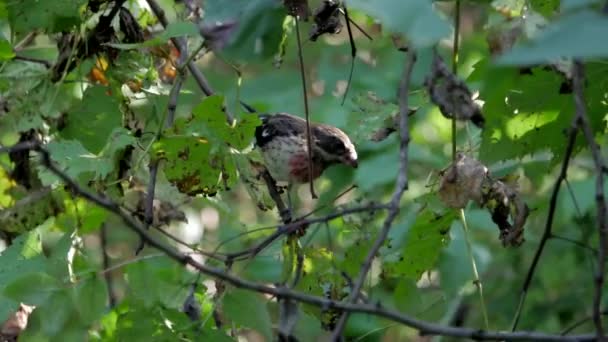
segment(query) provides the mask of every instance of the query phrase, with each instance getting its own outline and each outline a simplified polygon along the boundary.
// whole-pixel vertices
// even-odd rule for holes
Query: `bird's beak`
[[[355,159],[349,159],[351,158],[344,160],[344,164],[345,164],[354,168],[357,168],[358,166],[358,161]]]

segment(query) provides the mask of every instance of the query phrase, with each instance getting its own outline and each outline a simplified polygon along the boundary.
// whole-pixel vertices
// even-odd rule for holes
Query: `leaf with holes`
[[[414,224],[410,229],[399,261],[395,262],[387,262],[384,266],[383,273],[390,277],[406,277],[417,281],[425,271],[432,269],[435,265],[443,248],[449,243],[449,231],[451,223],[456,217],[456,211],[451,211],[442,215],[438,215],[429,209],[425,209],[419,213]]]

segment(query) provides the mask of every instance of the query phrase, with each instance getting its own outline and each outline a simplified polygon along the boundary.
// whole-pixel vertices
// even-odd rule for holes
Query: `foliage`
[[[441,202],[437,195],[440,172],[451,163],[452,126],[428,96],[427,80],[437,54],[450,66],[456,2],[385,0],[379,1],[347,0],[350,19],[373,37],[371,41],[355,26],[350,27],[357,47],[352,82],[346,86],[351,61],[348,29],[313,42],[305,39],[312,23],[300,22],[311,120],[341,127],[354,140],[359,156],[358,170],[332,165],[314,185],[321,198],[312,200],[307,185],[290,192],[297,217],[310,214],[295,234],[278,234],[279,216],[258,172],[261,159],[252,143],[259,118],[243,110],[240,100],[263,112],[287,112],[305,116],[295,26],[279,0],[206,0],[197,11],[198,1],[159,1],[170,23],[164,28],[148,1],[54,0],[0,1],[0,161],[0,323],[6,320],[22,303],[36,306],[19,341],[212,340],[276,340],[278,331],[290,327],[299,340],[316,340],[328,336],[342,313],[334,307],[299,303],[291,312],[285,299],[234,285],[194,269],[147,243],[138,255],[139,237],[119,214],[135,219],[156,239],[207,266],[261,286],[268,284],[325,300],[346,301],[389,212],[377,204],[390,201],[400,164],[398,89],[406,54],[397,48],[406,45],[418,55],[408,91],[409,106],[408,189],[399,203],[399,210],[363,284],[363,301],[426,321],[503,331],[510,330],[526,275],[547,221],[553,185],[566,155],[566,146],[576,107],[573,60],[582,60],[586,77],[582,86],[590,130],[605,159],[608,86],[607,4],[600,0],[462,1],[457,74],[481,106],[486,125],[482,128],[458,121],[455,134],[458,150],[476,157],[495,178],[517,179],[516,192],[531,208],[524,232],[525,242],[518,248],[503,248],[491,214],[472,203],[464,209],[469,232],[464,235],[458,213]],[[565,187],[558,195],[552,234],[528,290],[518,329],[558,334],[591,313],[599,244],[594,162],[582,133],[578,133]],[[417,330],[374,314],[351,314],[344,334],[354,340],[408,340],[417,337]],[[89,201],[48,167],[40,151],[3,148],[34,140],[40,141],[53,164],[80,188],[116,205],[114,212]],[[483,286],[490,325],[485,327],[466,241],[472,241],[472,252]],[[216,93],[207,96],[184,63],[191,62],[207,79]],[[575,329],[578,333],[595,332],[591,319]],[[261,241],[271,241],[264,249],[253,250]],[[152,183],[155,201],[146,200]],[[604,294],[600,307],[606,311],[608,300]],[[174,45],[187,42],[187,52]],[[195,308],[192,316],[183,303]],[[347,88],[346,104],[340,103]]]

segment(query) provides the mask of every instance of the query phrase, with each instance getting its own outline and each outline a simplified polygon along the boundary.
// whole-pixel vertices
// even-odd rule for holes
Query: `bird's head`
[[[314,151],[326,165],[337,164],[337,163],[347,165],[357,169],[358,166],[358,156],[354,145],[346,134],[338,128],[332,126],[321,124],[315,124],[311,129],[314,140]]]

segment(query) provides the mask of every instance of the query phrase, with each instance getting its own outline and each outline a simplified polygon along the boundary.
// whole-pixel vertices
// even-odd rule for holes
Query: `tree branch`
[[[410,79],[416,57],[413,49],[409,49],[407,53],[403,75],[399,87],[398,95],[400,116],[399,126],[400,130],[400,166],[394,193],[389,204],[388,215],[384,222],[379,234],[366,257],[347,302],[348,303],[355,303],[359,295],[372,264],[374,258],[385,241],[387,237],[393,222],[399,212],[399,204],[402,196],[408,186],[407,170],[408,166],[408,158],[409,130],[408,125],[409,111],[408,102]],[[349,315],[349,312],[344,312],[341,316],[332,333],[332,340],[335,341],[340,339],[347,320]]]
[[[41,156],[42,165],[59,178],[72,191],[77,195],[99,206],[120,217],[127,227],[142,237],[146,243],[183,265],[188,265],[209,276],[219,279],[237,287],[274,296],[278,298],[286,298],[323,308],[340,310],[351,313],[365,313],[385,318],[405,325],[417,330],[423,335],[437,335],[480,340],[524,340],[547,341],[593,341],[596,336],[590,334],[563,336],[528,331],[508,332],[480,330],[476,329],[446,326],[417,319],[393,310],[384,309],[380,304],[357,304],[332,300],[322,297],[311,295],[281,287],[270,286],[246,280],[216,268],[205,265],[197,261],[188,254],[183,253],[168,245],[152,235],[145,229],[144,225],[110,199],[103,196],[94,194],[83,188],[55,165],[52,161],[48,152],[44,147],[33,142],[33,150],[37,151]],[[407,185],[407,177],[400,174],[399,179]],[[2,148],[0,152],[11,151],[13,148]],[[15,148],[22,148],[22,146],[15,146]]]
[[[584,99],[584,68],[581,60],[575,60],[572,68],[573,89],[576,117],[591,152],[596,171],[596,200],[599,242],[597,269],[594,277],[595,283],[595,290],[593,302],[593,320],[596,327],[597,335],[598,340],[603,341],[605,336],[602,324],[601,302],[604,280],[604,275],[608,242],[608,236],[607,211],[604,189],[604,175],[606,168],[601,154],[599,145],[596,142],[593,133],[586,111],[586,107]]]
[[[567,172],[576,140],[578,129],[578,118],[575,116],[569,128],[568,140],[564,157],[559,175],[555,182],[549,204],[549,208],[544,231],[539,244],[525,278],[522,288],[519,302],[512,324],[512,331],[516,330],[526,298],[528,290],[535,272],[537,266],[544,249],[547,242],[552,236],[552,225],[557,205],[557,201],[562,182],[567,179]]]

